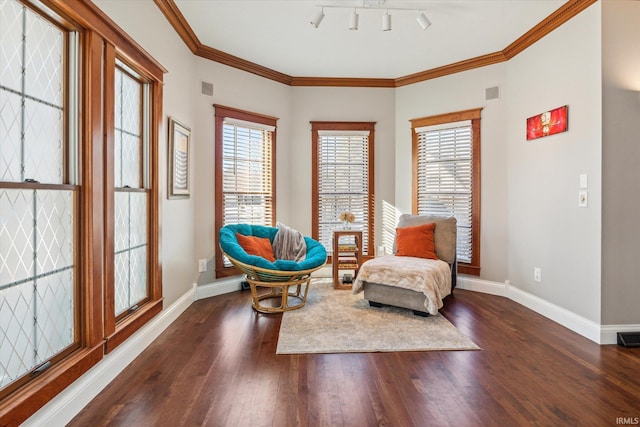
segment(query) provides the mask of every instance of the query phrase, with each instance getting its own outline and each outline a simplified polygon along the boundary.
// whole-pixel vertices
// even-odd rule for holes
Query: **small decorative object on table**
[[[355,215],[350,212],[346,211],[341,213],[340,212],[339,219],[344,222],[343,223],[343,227],[346,231],[351,229],[351,225],[355,220]]]

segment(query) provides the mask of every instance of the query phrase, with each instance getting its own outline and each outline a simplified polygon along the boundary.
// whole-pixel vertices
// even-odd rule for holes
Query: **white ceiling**
[[[318,5],[342,5],[350,7],[382,3],[377,0],[348,0],[336,1],[308,0],[174,0],[201,43],[235,56],[295,77],[328,77],[397,78],[502,50],[560,7],[564,0],[385,0],[384,6],[422,9],[433,24],[423,31],[416,21],[417,12],[410,10],[388,10],[392,17],[392,30],[387,32],[381,30],[383,10],[359,9],[359,29],[353,32],[348,29],[349,15],[353,9],[324,8],[325,17],[318,29],[309,24],[319,10]]]

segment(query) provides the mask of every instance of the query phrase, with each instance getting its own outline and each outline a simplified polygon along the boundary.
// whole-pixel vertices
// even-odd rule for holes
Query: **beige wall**
[[[206,284],[215,281],[213,272],[215,251],[214,196],[214,103],[278,117],[276,156],[277,198],[276,203],[277,219],[299,229],[306,234],[311,234],[311,177],[310,120],[376,121],[375,172],[376,195],[379,200],[394,201],[394,89],[342,88],[293,88],[192,55],[153,3],[148,1],[115,2],[102,0],[95,3],[167,68],[164,91],[165,125],[167,116],[174,116],[192,129],[191,197],[186,200],[164,200],[162,231],[164,291],[167,306],[189,289],[192,283]],[[161,181],[166,183],[166,135],[162,136]],[[214,97],[202,95],[199,88],[203,80],[214,85]],[[203,274],[197,274],[197,259],[207,259],[209,270]],[[376,222],[381,220],[381,204],[376,202]],[[381,240],[376,233],[376,243]],[[138,16],[146,16],[141,22]]]
[[[602,3],[603,110],[602,184],[603,188],[602,221],[602,319],[603,325],[640,324],[640,311],[637,306],[640,299],[639,279],[640,275],[640,228],[639,224],[640,198],[640,28],[640,1],[607,1]]]
[[[165,79],[165,117],[174,116],[193,128],[192,195],[188,200],[163,200],[162,257],[167,306],[188,290],[193,279],[205,284],[214,280],[212,274],[197,276],[197,259],[214,257],[213,104],[217,103],[279,117],[277,149],[277,218],[308,234],[311,230],[310,120],[355,120],[376,121],[376,246],[381,242],[382,205],[393,206],[403,212],[411,211],[410,119],[482,106],[482,194],[481,279],[498,282],[508,280],[516,287],[599,324],[601,307],[605,323],[639,322],[631,301],[637,300],[633,252],[637,240],[629,204],[636,189],[633,156],[638,123],[638,87],[629,87],[622,74],[639,69],[634,51],[638,43],[633,17],[637,18],[638,2],[598,2],[510,61],[395,89],[290,87],[193,56],[151,1],[96,1],[98,5],[168,69]],[[569,105],[569,132],[531,142],[525,142],[525,118],[561,105]],[[589,208],[577,208],[578,176],[585,172],[589,178]],[[166,183],[166,138],[163,134],[161,154],[161,181]],[[500,86],[500,99],[487,101],[484,97],[486,87]],[[214,97],[200,95],[201,80],[214,83]],[[542,267],[542,284],[533,282],[533,267]],[[602,34],[600,20],[602,7],[605,30]],[[605,109],[602,115],[603,74]],[[601,181],[605,181],[603,205]]]
[[[199,88],[202,80],[214,84],[214,97],[202,95],[198,92],[192,100],[196,111],[195,121],[199,136],[194,145],[195,212],[191,220],[197,237],[194,242],[195,252],[195,260],[208,259],[208,271],[197,278],[197,284],[213,283],[215,263],[213,258],[216,250],[214,240],[216,231],[214,220],[214,112],[213,104],[219,104],[279,118],[277,125],[276,158],[276,217],[286,216],[290,205],[289,177],[291,144],[290,128],[291,124],[291,87],[200,58],[196,59],[196,71],[191,79]]]
[[[210,259],[213,255],[215,226],[213,220],[214,199],[213,128],[213,113],[212,102],[279,117],[278,125],[276,163],[277,199],[277,220],[292,226],[307,235],[311,235],[311,143],[310,120],[376,121],[375,154],[375,185],[377,197],[388,199],[393,198],[393,89],[343,88],[293,88],[276,83],[205,60],[198,60],[198,72],[201,79],[214,83],[214,98],[198,96],[198,124],[202,137],[197,146],[196,175],[197,189],[196,193],[195,234],[200,237],[195,242],[197,257]],[[198,277],[199,285],[215,281],[211,267],[209,272]],[[376,203],[376,221],[380,217],[381,207]]]
[[[508,62],[508,105],[506,118],[508,161],[508,234],[509,262],[508,277],[513,285],[535,296],[596,323],[600,321],[601,181],[601,99],[600,4],[596,3]],[[568,104],[568,132],[542,138],[526,142],[525,125],[527,117]],[[579,174],[588,174],[588,208],[578,208]],[[533,279],[534,266],[542,268],[542,283],[536,283]]]
[[[411,147],[409,119],[482,106],[482,173],[481,278],[498,282],[509,280],[512,285],[546,301],[596,322],[600,320],[600,194],[601,113],[600,80],[600,11],[597,3],[508,62],[416,84],[398,89],[396,99],[396,204],[402,212],[411,210],[411,176],[410,171]],[[525,119],[546,110],[569,104],[569,132],[531,142],[525,142]],[[580,173],[588,173],[589,208],[577,208],[578,182]],[[484,89],[499,85],[501,94],[498,100],[484,101]],[[542,283],[533,282],[533,267],[542,268]]]
[[[376,245],[380,244],[381,239],[380,226],[382,222],[382,211],[383,201],[394,203],[394,176],[395,172],[394,155],[394,90],[378,88],[313,88],[297,87],[293,89],[292,103],[292,140],[290,158],[291,178],[289,182],[292,202],[291,209],[287,216],[281,217],[306,234],[311,234],[311,128],[310,121],[375,121],[374,169]]]
[[[411,213],[411,173],[411,129],[409,120],[417,118],[475,108],[483,108],[481,118],[481,279],[503,282],[507,279],[507,149],[505,119],[507,112],[506,91],[507,85],[506,64],[498,64],[399,88],[396,92],[396,172],[395,193],[396,207],[403,213]],[[485,100],[485,88],[500,86],[500,97],[489,101]]]
[[[186,293],[197,276],[197,259],[213,257],[213,167],[213,102],[280,117],[278,128],[277,165],[278,218],[309,234],[310,230],[310,120],[376,120],[376,222],[384,201],[408,213],[411,207],[411,147],[409,119],[482,106],[482,278],[499,283],[508,279],[515,287],[601,325],[639,324],[640,276],[638,211],[640,136],[640,1],[610,1],[598,2],[508,62],[395,89],[321,88],[293,88],[193,56],[151,0],[94,0],[96,4],[165,67],[163,130],[167,128],[167,117],[173,116],[192,128],[193,148],[191,155],[192,195],[186,200],[166,200],[166,131],[160,137],[160,177],[163,184],[161,239],[165,308]],[[561,105],[569,105],[569,132],[532,142],[525,142],[525,118]],[[586,172],[589,178],[589,208],[577,208],[578,176]],[[501,98],[485,102],[484,89],[499,85]],[[200,80],[214,83],[214,97],[200,95]],[[48,404],[55,406],[62,401],[77,401],[69,389]],[[533,266],[542,267],[542,284],[533,282]],[[211,283],[212,277],[204,277],[200,283]]]

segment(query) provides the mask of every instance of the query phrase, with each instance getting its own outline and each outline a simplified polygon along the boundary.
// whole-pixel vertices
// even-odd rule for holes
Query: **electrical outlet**
[[[198,271],[201,272],[206,272],[207,270],[207,260],[205,259],[200,259],[199,262],[198,267]]]
[[[578,206],[581,207],[587,207],[588,205],[588,192],[585,190],[580,190],[579,193]]]
[[[541,268],[539,267],[534,267],[534,281],[540,283],[541,281]]]

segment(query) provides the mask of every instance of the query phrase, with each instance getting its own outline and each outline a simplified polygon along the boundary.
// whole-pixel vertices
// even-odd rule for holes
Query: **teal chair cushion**
[[[270,270],[287,271],[302,271],[316,268],[323,265],[326,262],[327,254],[324,246],[317,241],[308,237],[304,237],[307,249],[306,258],[299,262],[288,260],[278,260],[271,262],[261,257],[248,254],[239,244],[236,237],[236,233],[248,236],[267,238],[273,243],[274,238],[278,230],[276,227],[269,227],[260,225],[244,224],[231,224],[225,226],[220,229],[219,244],[223,251],[229,256],[245,264]]]

